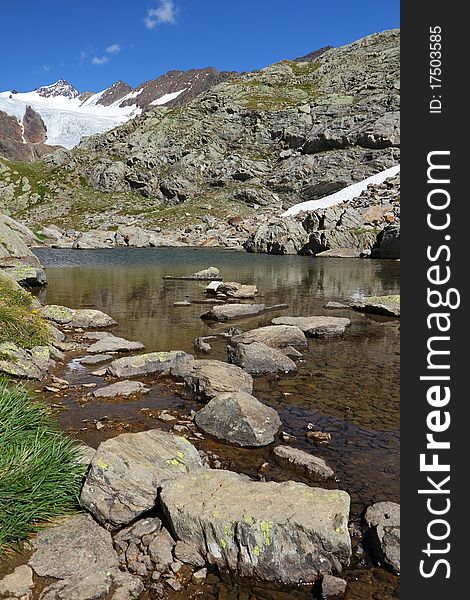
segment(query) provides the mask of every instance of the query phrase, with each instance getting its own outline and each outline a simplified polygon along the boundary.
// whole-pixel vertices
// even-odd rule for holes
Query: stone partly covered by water
[[[310,479],[319,480],[326,480],[334,477],[334,472],[326,463],[323,459],[296,448],[285,446],[277,446],[273,451],[274,458],[282,467],[286,467],[299,475]]]
[[[95,354],[114,352],[130,352],[144,349],[145,347],[141,342],[131,341],[110,334],[100,339],[99,339],[86,350],[93,354]]]
[[[108,373],[114,377],[123,378],[146,375],[162,372],[181,364],[183,364],[193,360],[193,356],[182,351],[177,350],[168,352],[156,352],[144,354],[136,356],[126,357],[114,360],[108,368]]]
[[[265,312],[287,308],[287,305],[277,305],[268,307],[264,304],[226,304],[228,305],[215,306],[209,311],[200,316],[203,320],[224,322],[232,320],[246,318],[256,316]]]
[[[313,337],[333,337],[343,335],[346,329],[351,323],[350,319],[337,317],[323,316],[312,316],[308,317],[278,317],[273,319],[272,322],[275,325],[288,325],[297,326],[307,335]]]
[[[263,404],[251,395],[241,392],[231,392],[217,395],[202,409],[196,413],[195,418],[196,425],[214,437],[242,446],[252,447],[259,446],[265,446],[273,442],[275,436],[282,424],[278,414],[275,410]]]
[[[90,309],[73,309],[57,305],[46,305],[41,310],[41,315],[46,319],[61,325],[66,325],[70,327],[83,328],[103,328],[118,324],[110,316],[98,310]]]
[[[177,379],[182,380],[195,398],[201,401],[207,401],[222,393],[231,392],[242,392],[251,394],[253,390],[253,380],[250,375],[237,366],[216,360],[201,359],[179,364],[171,369],[171,375]]]
[[[361,301],[351,303],[351,307],[358,311],[376,315],[386,316],[396,318],[400,318],[400,295],[390,295],[386,296],[372,296],[363,298]]]
[[[291,373],[297,371],[297,366],[292,359],[287,356],[283,351],[266,345],[266,344],[258,342],[253,342],[246,344],[238,344],[228,347],[229,360],[251,374],[256,375],[281,372],[286,373]]]
[[[207,470],[181,477],[164,485],[160,497],[165,512],[178,539],[192,545],[211,563],[241,576],[252,577],[289,584],[313,583],[320,573],[333,573],[348,563],[351,555],[351,544],[348,531],[349,495],[344,491],[313,488],[297,482],[254,482],[243,476],[229,471]]]
[[[248,299],[253,298],[258,292],[258,288],[254,285],[250,285],[242,284],[235,282],[222,282],[219,287],[218,285],[217,292],[218,295],[222,294],[230,298],[244,299]]]
[[[129,523],[145,512],[152,509],[156,502],[159,489],[163,481],[176,477],[201,467],[200,456],[195,447],[185,439],[160,430],[152,430],[144,432],[120,435],[101,443],[92,461],[90,470],[82,490],[80,501],[81,505],[92,513],[96,519],[110,528],[115,528]]]
[[[237,343],[248,344],[254,342],[260,342],[273,348],[285,348],[289,346],[296,347],[308,347],[308,342],[306,336],[299,327],[290,325],[272,325],[251,330],[242,333],[231,338],[231,343],[239,344]]]
[[[93,392],[93,396],[96,398],[105,398],[126,397],[135,395],[148,393],[150,389],[146,387],[143,383],[136,381],[125,380],[127,381],[121,381],[102,388],[98,389]]]
[[[393,502],[379,502],[369,507],[366,512],[365,517],[366,524],[368,526],[375,558],[391,567],[396,573],[400,574],[400,505]]]

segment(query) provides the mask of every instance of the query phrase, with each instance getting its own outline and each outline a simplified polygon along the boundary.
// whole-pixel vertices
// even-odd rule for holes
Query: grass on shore
[[[14,342],[20,347],[28,349],[38,346],[47,344],[50,336],[48,326],[33,307],[33,298],[30,293],[16,287],[13,281],[0,273],[0,343],[7,342]]]
[[[42,404],[33,402],[27,389],[21,385],[13,387],[4,380],[0,380],[0,555],[8,550],[19,549],[22,542],[54,518],[73,512],[78,508],[78,497],[85,468],[77,463],[77,450],[72,439],[59,430],[48,408]]]

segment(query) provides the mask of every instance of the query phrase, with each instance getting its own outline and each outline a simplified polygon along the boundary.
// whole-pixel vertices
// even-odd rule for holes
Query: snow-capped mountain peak
[[[45,98],[60,97],[64,97],[70,99],[76,98],[81,94],[70,83],[63,79],[61,79],[56,82],[52,84],[47,86],[43,86],[35,90],[38,95]]]

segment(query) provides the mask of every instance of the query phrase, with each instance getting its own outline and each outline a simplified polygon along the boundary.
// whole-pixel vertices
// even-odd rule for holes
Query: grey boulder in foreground
[[[193,445],[185,439],[160,430],[151,430],[146,432],[123,434],[101,443],[92,461],[91,466],[80,496],[80,504],[92,513],[97,520],[111,529],[126,525],[145,512],[153,508],[157,500],[158,491],[163,481],[177,477],[190,471],[197,470],[201,465],[199,453]]]
[[[275,436],[282,424],[278,414],[275,410],[263,404],[251,395],[241,392],[230,392],[216,396],[202,409],[195,414],[195,421],[198,426],[209,434],[237,445],[250,447],[265,446],[273,442]]]
[[[250,481],[247,477],[229,471],[207,470],[184,476],[164,484],[160,498],[164,510],[178,539],[191,545],[211,563],[240,576],[257,578],[268,581],[277,581],[286,584],[313,583],[320,573],[327,574],[348,563],[351,555],[351,545],[348,529],[350,498],[345,491],[319,489],[291,481],[282,483]]]

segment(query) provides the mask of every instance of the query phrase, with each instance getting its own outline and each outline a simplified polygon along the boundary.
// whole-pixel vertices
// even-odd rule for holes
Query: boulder
[[[241,392],[228,392],[216,396],[203,408],[197,412],[194,419],[198,427],[213,436],[243,447],[265,446],[273,442],[275,436],[282,424],[278,414],[275,410],[263,404],[249,394]]]
[[[126,357],[114,360],[108,368],[108,373],[114,377],[123,378],[152,374],[162,372],[178,365],[186,363],[193,360],[193,356],[178,350],[167,352],[156,352],[144,354],[136,356]]]
[[[117,556],[114,550],[110,533],[98,525],[89,514],[77,514],[58,521],[54,527],[49,527],[43,530],[32,540],[33,552],[29,564],[38,576],[45,577],[51,577],[64,580],[74,577],[86,577],[101,573],[115,572],[119,565]]]
[[[163,481],[177,477],[188,472],[196,472],[202,465],[197,449],[185,439],[160,430],[151,430],[138,433],[123,434],[101,443],[92,461],[91,466],[80,496],[80,504],[92,513],[98,521],[113,529],[127,524],[154,507],[158,493]]]
[[[297,254],[307,243],[309,239],[309,235],[300,222],[293,218],[284,218],[278,222],[261,225],[249,238],[243,245],[247,252],[256,253],[265,253],[281,255]]]
[[[369,314],[398,318],[400,317],[400,295],[388,295],[386,296],[372,296],[363,298],[361,301],[351,303],[351,307],[355,310]]]
[[[268,307],[264,304],[227,304],[214,306],[211,310],[201,316],[203,320],[224,322],[237,319],[241,319],[256,316],[265,312],[287,308],[287,305],[284,304]]]
[[[328,574],[348,564],[351,554],[351,545],[348,529],[350,497],[345,491],[319,489],[291,481],[282,483],[252,481],[245,476],[222,470],[208,470],[165,482],[160,496],[162,505],[178,540],[192,545],[210,563],[240,576],[280,582],[287,585],[314,583],[320,573]]]
[[[90,309],[72,309],[57,305],[46,305],[41,310],[41,315],[46,319],[61,325],[66,325],[70,327],[83,328],[103,328],[118,324],[110,316],[98,310]]]
[[[130,352],[144,349],[145,347],[142,343],[134,341],[130,341],[110,334],[100,339],[99,339],[86,350],[93,354],[95,354],[114,352]]]
[[[254,285],[248,285],[242,284],[235,282],[222,282],[217,289],[217,294],[223,294],[231,298],[244,299],[254,298],[254,297],[258,292],[258,288]]]
[[[400,574],[400,505],[393,502],[379,502],[369,507],[366,512],[365,516],[365,520],[368,527],[372,545],[372,550],[376,559],[386,564],[393,569],[396,573]]]
[[[346,318],[333,317],[327,316],[312,316],[310,317],[278,317],[273,319],[272,322],[275,325],[285,325],[298,326],[307,336],[316,337],[333,337],[343,335],[347,326],[351,324],[350,320]]]
[[[80,364],[87,365],[94,365],[98,364],[112,360],[115,356],[108,354],[100,354],[92,356],[85,356],[77,359]]]
[[[216,294],[219,287],[222,283],[220,280],[218,281],[211,281],[207,286],[205,291],[209,294]]]
[[[234,346],[228,346],[228,353],[230,362],[235,364],[252,375],[281,372],[288,373],[297,371],[297,365],[283,351],[260,342],[254,342],[247,344],[237,344]]]
[[[0,344],[0,372],[14,377],[38,380],[42,379],[52,365],[50,350],[48,346],[38,346],[28,350],[21,348],[12,342],[4,342]]]
[[[299,327],[290,325],[273,325],[254,329],[232,337],[231,343],[236,344],[240,343],[247,344],[254,342],[260,342],[272,348],[285,348],[289,346],[298,347],[308,347],[308,342],[304,333]]]
[[[253,378],[237,366],[220,361],[214,360],[201,359],[179,364],[171,369],[171,375],[177,379],[182,380],[191,391],[195,398],[202,401],[207,401],[222,393],[229,392],[243,392],[251,395],[253,388]]]
[[[334,476],[334,472],[326,463],[323,459],[312,455],[302,450],[287,446],[277,446],[273,451],[274,458],[281,466],[286,467],[299,475],[310,479],[325,480],[332,478]]]
[[[219,278],[220,278],[220,272],[218,268],[214,267],[210,267],[194,273],[190,276],[196,279],[209,280],[215,280]]]
[[[93,392],[93,396],[96,398],[113,398],[118,396],[127,397],[139,394],[144,394],[150,391],[143,383],[136,381],[124,380],[111,385],[98,389]]]

